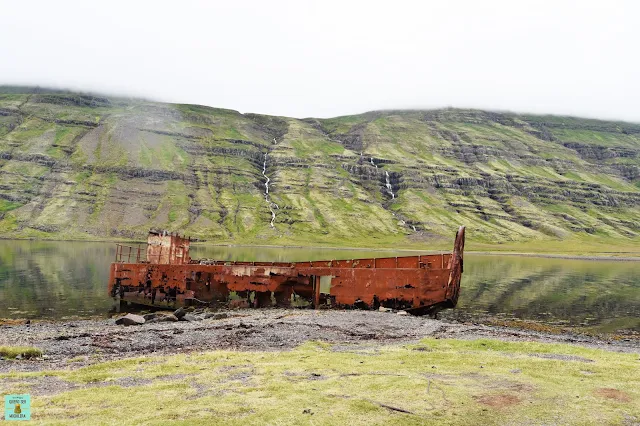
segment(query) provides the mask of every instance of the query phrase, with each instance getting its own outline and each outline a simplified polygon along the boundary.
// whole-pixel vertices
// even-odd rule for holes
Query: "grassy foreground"
[[[275,424],[619,424],[640,422],[640,360],[637,354],[616,353],[567,345],[479,340],[471,341],[426,339],[417,344],[397,346],[334,346],[323,343],[307,343],[292,351],[274,352],[242,352],[222,351],[164,356],[151,356],[102,363],[81,368],[29,373],[7,373],[0,375],[0,393],[32,392],[32,417],[36,422],[48,424]],[[62,384],[62,393],[38,397],[38,389],[45,381],[50,394],[52,383]]]

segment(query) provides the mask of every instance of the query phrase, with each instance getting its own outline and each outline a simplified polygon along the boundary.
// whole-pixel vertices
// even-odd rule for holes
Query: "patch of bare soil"
[[[521,402],[521,399],[516,396],[507,394],[493,394],[489,395],[485,395],[475,398],[480,403],[489,406],[497,408],[504,408],[515,405]]]
[[[548,359],[554,359],[566,361],[574,361],[588,363],[592,363],[596,361],[590,359],[578,356],[573,355],[555,354],[548,354],[530,353],[529,356]]]
[[[631,400],[630,396],[624,392],[614,388],[598,388],[593,392],[598,396],[622,402],[630,402]]]

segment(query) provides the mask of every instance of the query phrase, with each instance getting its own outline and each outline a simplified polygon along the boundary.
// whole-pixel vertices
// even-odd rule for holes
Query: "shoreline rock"
[[[144,317],[139,315],[129,313],[129,314],[126,315],[115,320],[115,324],[118,325],[130,326],[135,325],[143,325],[146,321]]]

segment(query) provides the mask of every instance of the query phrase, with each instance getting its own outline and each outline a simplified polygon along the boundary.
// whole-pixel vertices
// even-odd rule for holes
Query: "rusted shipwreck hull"
[[[454,307],[457,303],[463,266],[465,227],[460,227],[456,234],[453,251],[449,253],[399,257],[301,262],[255,262],[192,260],[189,256],[190,239],[167,233],[150,232],[146,249],[117,245],[116,262],[111,264],[109,286],[111,296],[127,302],[171,308],[179,306],[204,304],[212,306],[221,305],[264,307],[276,305],[285,306],[302,301],[315,307],[345,308],[350,307],[377,309],[381,306],[396,309],[403,309],[415,315],[432,314],[441,309]]]

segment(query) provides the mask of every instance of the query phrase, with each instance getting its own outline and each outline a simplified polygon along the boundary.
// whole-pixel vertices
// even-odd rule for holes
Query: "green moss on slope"
[[[193,105],[176,105],[55,93],[21,95],[17,88],[0,96],[0,108],[7,112],[1,123],[4,134],[0,139],[0,198],[6,202],[0,221],[5,237],[72,238],[143,238],[149,227],[163,227],[217,242],[276,244],[323,244],[353,246],[402,245],[416,247],[435,247],[449,242],[457,226],[467,224],[470,243],[512,245],[528,242],[588,241],[594,246],[621,242],[630,247],[640,247],[640,127],[632,124],[565,117],[532,116],[452,109],[429,111],[383,111],[324,120],[271,117]],[[264,156],[268,151],[266,173],[270,180],[269,197],[277,214],[273,229],[270,225],[271,213],[265,197]]]

